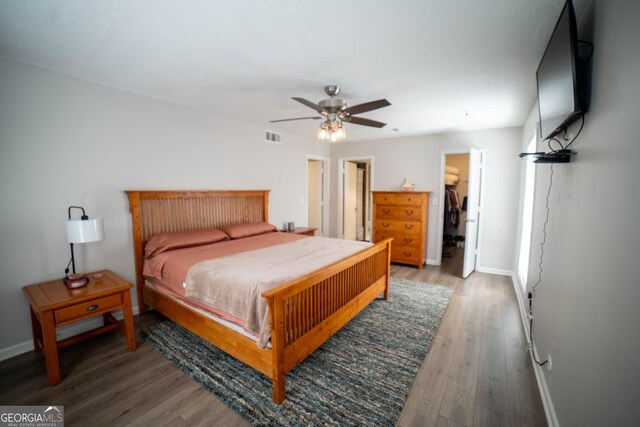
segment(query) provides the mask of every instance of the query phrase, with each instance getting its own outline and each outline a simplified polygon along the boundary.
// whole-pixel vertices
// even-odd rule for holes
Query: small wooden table
[[[108,269],[86,274],[90,282],[82,288],[68,289],[62,279],[26,286],[23,289],[29,301],[30,305],[34,346],[36,351],[43,351],[46,363],[49,387],[61,383],[61,377],[59,365],[58,349],[116,328],[120,328],[125,335],[128,351],[135,351],[136,343],[132,310],[130,299],[130,289],[134,286]],[[100,327],[58,342],[56,338],[56,327],[82,320],[99,314],[103,315],[104,325]],[[122,324],[112,316],[111,311],[119,308],[123,310],[124,320]],[[101,272],[102,278],[95,280],[94,275]]]
[[[317,228],[296,227],[293,231],[283,230],[283,231],[292,233],[297,234],[310,236],[314,236],[317,229]]]

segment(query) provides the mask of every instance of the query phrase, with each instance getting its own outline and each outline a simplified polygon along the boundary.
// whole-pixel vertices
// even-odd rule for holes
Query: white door
[[[469,169],[467,204],[467,212],[465,242],[465,248],[462,278],[468,277],[476,268],[478,227],[480,214],[481,213],[479,209],[481,196],[482,162],[482,156],[478,149],[470,148]]]
[[[356,217],[357,195],[357,166],[354,162],[344,161],[344,201],[343,208],[344,230],[344,239],[351,240],[356,240]]]
[[[307,225],[308,227],[317,229],[316,235],[322,236],[324,235],[323,231],[323,179],[323,165],[321,161],[309,159],[308,162],[308,218]]]

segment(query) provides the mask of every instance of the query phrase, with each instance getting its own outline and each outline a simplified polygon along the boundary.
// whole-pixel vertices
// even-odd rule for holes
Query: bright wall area
[[[332,175],[331,200],[335,208],[331,226],[332,236],[336,236],[338,232],[338,158],[374,156],[374,172],[372,190],[400,190],[405,176],[416,184],[415,191],[430,191],[429,224],[427,242],[427,258],[430,263],[436,262],[438,231],[442,224],[441,207],[432,205],[433,200],[440,201],[441,153],[445,150],[460,150],[472,147],[487,149],[486,165],[487,169],[484,199],[485,212],[480,232],[482,239],[480,243],[482,248],[479,265],[484,268],[506,272],[512,271],[515,260],[515,240],[518,210],[520,169],[519,153],[521,137],[521,127],[480,131],[460,132],[358,142],[349,142],[331,145]]]
[[[17,63],[0,60],[0,253],[0,321],[0,350],[31,340],[29,308],[21,286],[61,277],[70,255],[65,230],[68,205],[84,206],[89,216],[104,216],[105,241],[77,246],[76,255],[80,269],[85,271],[108,268],[133,282],[134,270],[130,215],[124,189],[270,189],[270,222],[280,226],[286,221],[306,224],[306,207],[301,198],[306,195],[306,154],[329,156],[327,144],[286,134],[281,145],[265,143],[265,127],[210,116],[203,112],[108,88]]]
[[[552,357],[552,370],[543,372],[560,426],[639,425],[638,387],[640,383],[640,309],[640,285],[638,262],[640,258],[640,227],[638,223],[640,208],[640,83],[640,56],[637,51],[640,38],[640,2],[590,1],[578,10],[580,38],[592,41],[595,47],[591,67],[591,104],[584,129],[572,148],[578,153],[571,163],[554,165],[553,185],[549,200],[549,218],[541,284],[537,288],[534,306],[534,340],[541,358]],[[529,269],[528,288],[537,280],[542,226],[546,212],[545,199],[549,185],[550,165],[536,165],[536,197],[534,204],[533,244]]]

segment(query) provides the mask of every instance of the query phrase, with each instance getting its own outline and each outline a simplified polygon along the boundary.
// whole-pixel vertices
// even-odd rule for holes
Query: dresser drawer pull
[[[411,243],[413,239],[409,238],[404,238],[405,243]]]
[[[405,210],[405,213],[408,215],[413,215],[414,211],[412,210]]]
[[[413,224],[404,224],[404,227],[409,230],[413,228]]]
[[[412,252],[405,252],[407,251],[403,252],[405,256],[406,257],[410,257],[412,254]]]
[[[98,307],[98,305],[94,304],[89,306],[88,306],[86,310],[89,311],[93,311],[97,309]]]
[[[383,209],[383,213],[385,214],[389,214],[391,211],[388,209]]]
[[[388,227],[391,225],[388,223],[382,223],[383,227],[387,228]]]

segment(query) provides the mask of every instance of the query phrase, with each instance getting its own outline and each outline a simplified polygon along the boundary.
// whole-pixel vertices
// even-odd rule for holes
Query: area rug
[[[392,426],[397,420],[419,369],[429,349],[452,292],[451,288],[401,279],[391,278],[390,300],[377,299],[286,376],[286,400],[279,406],[272,403],[272,384],[270,379],[240,362],[173,322],[164,320],[140,333],[144,339],[175,365],[253,425],[310,426],[318,425],[327,426],[363,425]]]

